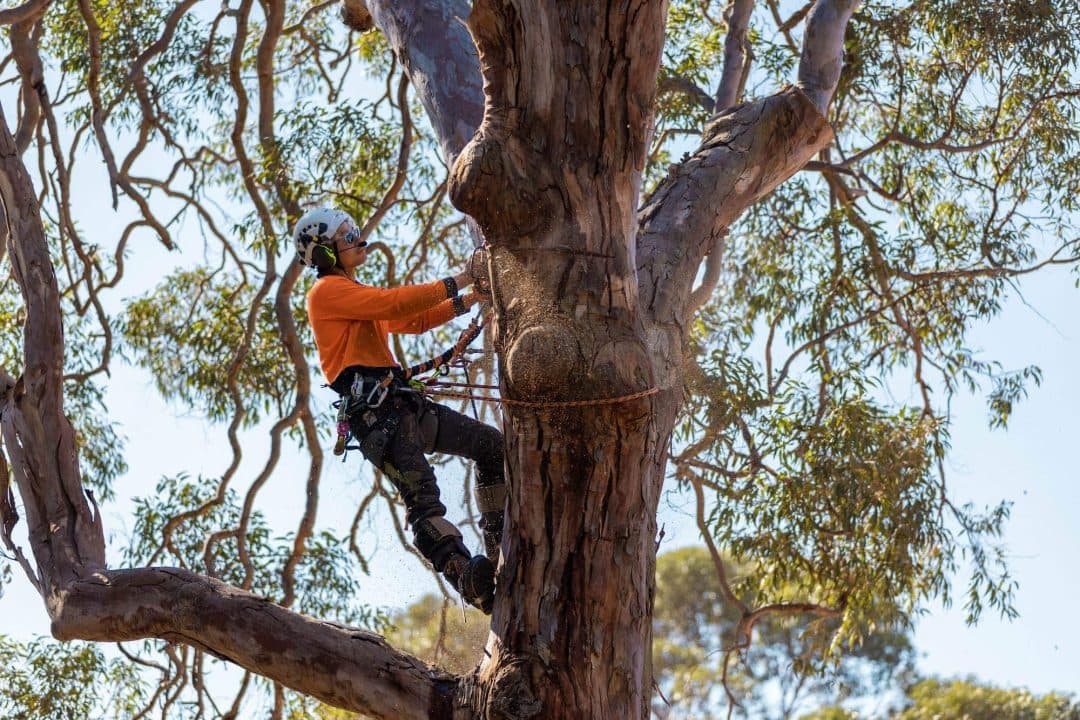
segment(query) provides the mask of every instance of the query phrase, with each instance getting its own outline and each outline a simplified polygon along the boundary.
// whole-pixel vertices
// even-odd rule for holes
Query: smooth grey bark
[[[808,96],[822,114],[826,113],[838,83],[843,65],[844,39],[849,20],[859,4],[859,0],[817,0],[807,16],[803,49],[798,74],[798,85]]]
[[[479,126],[483,113],[484,99],[476,50],[465,24],[470,12],[470,4],[464,0],[366,0],[367,7],[376,25],[386,37],[406,72],[432,123],[448,167],[452,167],[457,156]]]
[[[725,41],[723,70],[715,101],[715,112],[722,112],[737,103],[745,81],[748,60],[747,55],[747,38],[750,18],[754,5],[754,0],[733,0],[728,17],[728,30]]]

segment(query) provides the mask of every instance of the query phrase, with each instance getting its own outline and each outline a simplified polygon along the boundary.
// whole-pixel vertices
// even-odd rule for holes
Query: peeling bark
[[[342,5],[342,21],[351,29],[360,32],[365,32],[374,28],[374,21],[369,10],[363,0],[345,0]]]
[[[704,256],[742,212],[804,166],[817,152],[831,142],[833,135],[828,123],[808,97],[799,88],[789,87],[777,94],[735,107],[711,121],[705,130],[700,147],[668,175],[637,213],[640,226],[638,245],[639,290],[652,322],[650,336],[661,388],[674,385],[680,372],[682,342],[692,306],[690,289]]]
[[[52,631],[56,638],[111,642],[156,638],[191,645],[334,706],[383,718],[428,718],[431,705],[456,688],[456,679],[392,648],[377,634],[307,617],[219,581],[176,568],[147,568],[143,569],[103,571],[69,585],[60,596],[52,614]]]

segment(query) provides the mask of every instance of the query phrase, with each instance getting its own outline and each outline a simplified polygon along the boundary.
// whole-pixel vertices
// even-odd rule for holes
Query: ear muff
[[[332,247],[321,244],[316,244],[311,249],[310,255],[311,259],[311,265],[316,268],[319,272],[326,272],[333,268],[337,263],[336,253]]]

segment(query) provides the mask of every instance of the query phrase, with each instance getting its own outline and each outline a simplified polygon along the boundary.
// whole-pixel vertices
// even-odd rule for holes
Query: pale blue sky
[[[1044,384],[1018,407],[1007,431],[989,431],[983,398],[960,395],[954,402],[953,449],[947,462],[953,498],[988,505],[1005,498],[1015,502],[1006,535],[1012,571],[1021,584],[1016,599],[1021,618],[1008,623],[989,613],[977,627],[966,627],[960,607],[945,610],[935,607],[919,623],[916,637],[922,671],[950,676],[970,674],[1001,685],[1022,685],[1038,692],[1053,690],[1080,692],[1080,625],[1074,619],[1074,601],[1080,594],[1080,581],[1074,571],[1080,552],[1080,532],[1074,516],[1080,504],[1077,463],[1075,455],[1080,383],[1074,371],[1080,352],[1080,292],[1074,288],[1071,274],[1051,270],[1026,280],[1023,289],[1028,305],[1014,298],[999,317],[974,331],[969,344],[1012,370],[1034,362],[1044,369]],[[114,417],[127,437],[130,471],[118,484],[120,496],[148,494],[160,476],[181,471],[217,476],[229,462],[224,426],[205,426],[198,418],[181,415],[159,401],[147,375],[118,365],[108,400]],[[403,553],[388,530],[384,509],[365,533],[366,547],[379,550],[370,577],[361,578],[362,599],[374,605],[400,607],[435,589],[434,584],[415,559]],[[319,522],[346,528],[365,489],[366,472],[359,456],[352,453],[347,464],[329,461],[323,486]],[[292,526],[303,497],[304,458],[291,454],[262,495],[259,507],[283,532]],[[23,639],[49,633],[44,608],[27,583],[18,579],[0,602],[0,632]],[[697,542],[697,534],[683,499],[673,498],[662,509],[666,549]],[[245,434],[246,458],[235,486],[243,489],[261,466],[266,432],[262,429]],[[131,523],[124,504],[106,506],[106,528],[110,537],[124,536]],[[150,245],[140,250],[148,259],[147,269],[170,258]],[[452,500],[460,497],[460,484],[455,477],[442,482]],[[324,388],[318,394],[324,403],[332,399]]]
[[[997,684],[1026,686],[1037,692],[1053,690],[1080,692],[1080,623],[1075,621],[1074,598],[1080,596],[1080,581],[1073,570],[1080,555],[1080,527],[1074,517],[1080,505],[1076,451],[1080,382],[1074,371],[1080,357],[1080,294],[1068,272],[1046,271],[1026,279],[1022,288],[1030,307],[1014,297],[999,317],[974,331],[968,344],[1013,370],[1035,362],[1044,369],[1044,384],[1016,409],[1008,431],[989,431],[984,398],[961,396],[954,400],[953,449],[947,463],[953,499],[991,505],[1005,498],[1015,503],[1006,531],[1012,571],[1021,584],[1016,599],[1021,618],[1009,624],[988,613],[975,629],[964,625],[962,609],[943,610],[935,606],[919,623],[916,639],[923,671],[949,676],[970,674]],[[128,438],[129,473],[117,484],[120,497],[150,494],[160,475],[181,472],[217,477],[230,462],[224,426],[205,426],[198,418],[181,415],[160,401],[147,375],[116,362],[108,400],[112,415]],[[417,560],[403,552],[390,531],[383,507],[364,536],[368,549],[379,549],[370,576],[361,579],[362,599],[371,604],[400,608],[436,587]],[[322,488],[319,523],[346,529],[366,486],[367,471],[357,453],[345,464],[329,461]],[[282,533],[295,526],[307,469],[303,456],[289,453],[261,496],[259,507]],[[44,606],[19,574],[0,602],[0,632],[22,639],[49,634]],[[125,297],[151,286],[176,261],[149,234],[136,235]],[[697,530],[685,511],[686,499],[673,498],[661,508],[666,535],[662,550],[697,543]],[[76,194],[83,208],[108,207],[107,187],[99,175],[100,162],[89,159],[76,181]],[[245,459],[234,486],[243,491],[262,466],[266,444],[265,427],[245,434]],[[96,211],[87,227],[91,240],[110,247],[123,224],[113,214]],[[132,525],[126,502],[105,507],[108,536],[121,538]],[[195,263],[203,245],[190,226],[181,262]],[[448,477],[442,484],[452,506],[460,494],[460,481]],[[317,393],[324,406],[333,398],[325,388]]]

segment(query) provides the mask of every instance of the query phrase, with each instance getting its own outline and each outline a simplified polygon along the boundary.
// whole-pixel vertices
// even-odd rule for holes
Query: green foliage
[[[352,104],[338,103],[323,112],[314,111],[285,114],[281,119],[280,162],[293,169],[294,194],[298,197],[318,197],[341,194],[348,195],[345,205],[359,217],[370,215],[385,191],[384,178],[392,176],[397,160],[400,130],[396,123],[380,120],[371,102],[361,101]],[[342,138],[349,138],[349,145],[343,147]]]
[[[860,720],[856,714],[841,707],[835,706],[825,707],[800,717],[799,720]]]
[[[838,621],[814,621],[812,617],[768,615],[756,624],[754,642],[744,654],[731,658],[727,684],[741,705],[735,711],[740,718],[787,718],[800,706],[878,695],[913,677],[915,653],[906,631],[890,631],[882,624],[859,645],[827,661],[824,651],[839,628]],[[726,648],[732,647],[739,612],[725,601],[717,572],[709,554],[703,547],[688,547],[661,554],[657,560],[653,663],[656,680],[667,702],[654,700],[656,709],[673,717],[727,718],[728,700],[722,683]],[[743,579],[753,575],[748,566],[727,564],[728,576]]]
[[[879,622],[898,623],[937,599],[951,602],[956,571],[968,572],[963,602],[972,622],[988,607],[1010,618],[1015,584],[1005,567],[1001,536],[1009,504],[979,510],[949,497],[943,467],[949,444],[949,399],[957,392],[987,392],[990,427],[1005,428],[1017,404],[1043,378],[1038,366],[1008,369],[966,346],[968,331],[996,316],[1021,276],[1047,262],[1078,264],[1076,200],[1080,195],[1080,105],[1073,78],[1080,46],[1080,13],[1074,3],[1049,1],[1038,3],[862,3],[848,29],[843,76],[829,118],[838,140],[819,163],[830,170],[799,173],[747,212],[727,237],[719,289],[696,318],[694,341],[701,374],[694,380],[675,448],[687,453],[675,467],[681,481],[705,483],[713,509],[708,521],[718,541],[755,569],[742,588],[765,602],[800,599],[845,609],[839,642],[856,641]],[[700,104],[719,84],[723,22],[692,2],[672,3],[661,90],[672,77],[694,84],[700,90],[661,93],[652,179],[664,175],[668,158],[690,147],[709,111]],[[751,70],[746,94],[768,93],[792,78],[803,29],[798,22],[780,27],[793,7],[758,5],[750,21]],[[686,127],[682,140],[661,132]]]
[[[125,342],[124,353],[134,362],[150,372],[161,395],[186,408],[196,408],[210,420],[226,421],[241,407],[244,426],[252,426],[271,413],[284,414],[295,391],[295,378],[287,369],[290,361],[281,341],[272,299],[264,300],[255,318],[254,332],[242,364],[237,362],[237,353],[243,345],[252,301],[257,290],[233,275],[216,274],[201,268],[191,271],[178,271],[168,276],[153,292],[130,302],[120,324]],[[310,345],[310,328],[302,319],[302,297],[295,297],[293,311],[302,339]]]
[[[18,643],[0,634],[0,715],[11,720],[81,720],[98,717],[132,717],[138,712],[144,697],[137,673],[129,663],[107,659],[96,645],[75,642],[62,644],[44,638],[28,643]]]
[[[1038,696],[1025,689],[1000,688],[970,679],[944,680],[932,678],[920,681],[909,689],[903,703],[903,709],[891,712],[886,716],[892,720],[939,720],[947,718],[951,720],[1077,720],[1080,716],[1080,704],[1070,697],[1056,693]],[[864,715],[836,706],[827,706],[805,715],[800,716],[800,720],[871,720],[878,716]]]
[[[952,599],[951,580],[961,566],[969,570],[963,601],[972,620],[986,607],[1011,616],[1013,588],[1000,545],[1008,504],[979,510],[949,498],[942,470],[949,443],[949,399],[957,392],[987,392],[990,426],[1004,428],[1041,373],[1038,367],[1006,368],[969,347],[968,332],[999,313],[1019,277],[1049,261],[1075,264],[1080,170],[1080,122],[1074,78],[1080,30],[1075,2],[863,2],[847,33],[844,74],[829,119],[838,139],[812,172],[803,172],[746,213],[727,238],[719,290],[693,321],[693,348],[699,367],[673,447],[679,482],[706,487],[709,528],[736,559],[736,593],[749,602],[814,602],[844,610],[841,624],[761,621],[756,644],[734,670],[732,686],[750,709],[794,689],[763,682],[777,676],[801,684],[801,697],[860,696],[882,686],[887,673],[911,661],[904,622],[936,599]],[[41,50],[61,135],[73,135],[70,153],[37,147],[45,219],[65,307],[67,412],[76,424],[86,484],[107,499],[113,479],[124,472],[123,440],[106,418],[99,366],[114,329],[124,357],[152,375],[160,394],[180,409],[248,428],[288,413],[295,399],[295,373],[269,294],[255,308],[249,348],[243,343],[255,295],[284,244],[294,203],[336,202],[364,220],[376,209],[397,170],[402,113],[395,88],[401,74],[381,33],[346,34],[333,14],[291,1],[273,56],[273,88],[262,96],[255,56],[267,27],[261,11],[202,8],[183,16],[164,51],[135,64],[157,41],[176,3],[89,2],[101,33],[100,93],[115,156],[185,250],[197,236],[220,265],[172,272],[154,289],[122,306],[94,306],[88,288],[106,295],[131,248],[67,222],[58,157],[79,157],[92,143],[89,38],[78,1],[62,0],[45,14]],[[242,503],[225,478],[164,478],[152,496],[140,499],[126,561],[177,563],[278,598],[294,537],[275,534],[257,511],[246,520],[247,568],[238,558]],[[720,658],[735,619],[721,601],[707,556],[681,550],[660,561],[656,623],[658,679],[676,708],[726,714],[717,680]],[[374,236],[397,260],[393,268],[376,252],[361,279],[375,283],[425,280],[461,263],[465,230],[445,199],[444,169],[415,98],[408,98],[414,143],[404,184]],[[671,160],[692,149],[709,116],[722,65],[726,25],[720,5],[672,0],[647,187],[666,174]],[[386,618],[354,603],[356,568],[336,533],[317,531],[296,569],[298,610],[381,628]],[[793,6],[756,4],[748,36],[752,57],[747,96],[771,93],[794,78],[803,27],[783,16]],[[434,597],[395,615],[391,639],[434,659],[440,622],[446,624],[439,660],[471,668],[485,622],[442,612]],[[0,289],[0,366],[15,372],[21,367],[21,306],[10,283]],[[311,701],[288,694],[288,715],[337,717]],[[410,359],[426,357],[446,335],[401,344]],[[302,281],[291,309],[304,347],[312,346],[301,303]],[[165,542],[165,526],[179,513],[189,513]]]
[[[743,660],[733,659],[728,682],[742,705],[737,716],[755,718],[790,717],[795,707],[871,696],[909,681],[913,676],[914,651],[907,633],[882,630],[868,637],[862,645],[826,663],[821,651],[837,628],[837,623],[808,623],[799,619],[768,617],[756,624],[755,641]],[[724,651],[732,642],[737,613],[724,601],[716,570],[705,548],[689,547],[665,552],[657,558],[653,659],[654,678],[666,700],[654,699],[654,709],[660,717],[727,718],[727,699],[722,684]],[[488,620],[475,609],[464,610],[433,595],[426,595],[390,617],[386,636],[389,643],[453,673],[469,673],[477,664],[488,637]],[[746,567],[732,566],[728,571],[745,576]]]
[[[938,718],[956,718],[965,720],[1080,720],[1080,705],[1066,697],[1055,693],[1037,697],[1025,689],[1005,689],[976,683],[972,680],[959,680],[947,681],[928,679],[917,684],[910,692],[911,706],[896,716],[897,720],[934,720]]]

